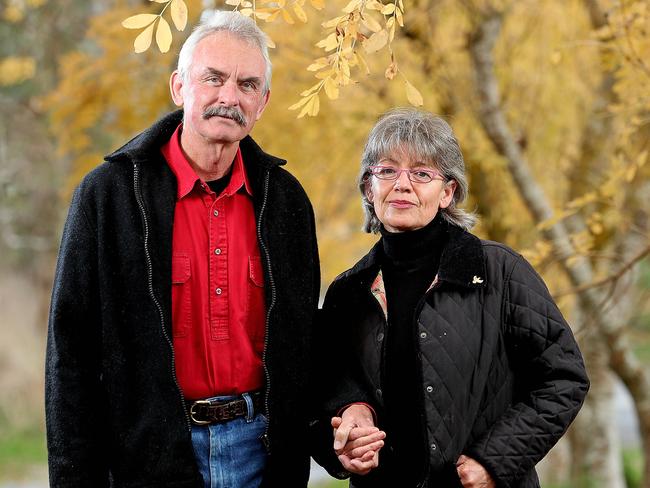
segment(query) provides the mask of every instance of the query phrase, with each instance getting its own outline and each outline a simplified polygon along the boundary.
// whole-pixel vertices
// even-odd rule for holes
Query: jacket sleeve
[[[345,330],[349,325],[349,319],[344,312],[347,308],[345,298],[340,292],[340,283],[335,280],[328,290],[322,308],[319,312],[315,345],[316,375],[319,392],[317,396],[318,412],[312,424],[311,448],[314,459],[328,471],[330,475],[339,479],[347,478],[350,474],[341,465],[333,449],[333,431],[330,423],[331,417],[337,415],[341,408],[354,402],[372,403],[354,372],[354,354],[349,350],[350,332]]]
[[[478,460],[492,475],[499,487],[514,488],[547,453],[565,432],[581,407],[589,387],[589,382],[580,351],[569,327],[540,277],[524,259],[519,257],[504,290],[503,307],[505,344],[511,368],[515,378],[513,401],[511,405],[485,435],[467,450],[468,455]]]
[[[102,428],[107,424],[103,413],[105,406],[101,392],[101,341],[97,279],[97,241],[96,234],[82,206],[82,190],[76,190],[65,225],[55,274],[48,329],[46,356],[45,398],[48,453],[50,476],[50,486],[57,488],[64,487],[108,487],[107,450]]]

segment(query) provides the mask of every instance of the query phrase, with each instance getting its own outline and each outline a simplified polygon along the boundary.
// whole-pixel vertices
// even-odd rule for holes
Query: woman
[[[540,487],[534,467],[564,433],[582,405],[589,384],[580,352],[570,329],[539,276],[521,256],[503,244],[481,240],[468,232],[476,218],[457,207],[468,195],[462,153],[448,123],[426,112],[400,108],[384,115],[372,129],[363,153],[359,183],[366,217],[365,230],[381,234],[381,239],[356,265],[339,276],[329,288],[323,306],[323,375],[322,382],[326,395],[325,405],[335,431],[334,446],[340,465],[320,459],[334,476],[352,475],[351,487]]]

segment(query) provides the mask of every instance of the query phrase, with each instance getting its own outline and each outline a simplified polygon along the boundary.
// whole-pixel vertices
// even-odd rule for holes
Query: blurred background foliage
[[[648,153],[650,149],[650,2],[640,0],[404,0],[404,28],[397,27],[394,40],[374,53],[364,53],[361,41],[355,48],[368,64],[369,72],[353,65],[350,79],[337,78],[338,97],[321,95],[318,116],[296,119],[297,112],[288,110],[314,82],[314,72],[305,69],[324,53],[315,45],[328,34],[321,22],[359,11],[361,15],[376,15],[366,8],[373,2],[327,1],[320,10],[299,0],[276,3],[306,11],[304,22],[294,13],[270,23],[258,20],[274,42],[272,101],[252,134],[267,151],[288,159],[288,168],[302,181],[316,209],[324,289],[334,277],[355,262],[377,238],[361,233],[362,213],[356,181],[359,157],[369,129],[380,114],[390,108],[408,104],[406,79],[422,94],[425,109],[443,115],[454,128],[465,154],[471,194],[466,206],[480,214],[479,236],[504,242],[525,254],[542,274],[571,323],[585,353],[593,384],[588,402],[570,432],[541,466],[546,487],[650,487],[650,382],[647,375],[650,358],[650,276],[648,222],[650,203]],[[120,26],[125,17],[145,12],[159,13],[162,5],[143,0],[1,0],[0,13],[0,391],[0,477],[30,476],[44,462],[42,380],[44,339],[51,281],[61,227],[72,189],[108,153],[172,109],[167,82],[179,48],[190,29],[174,33],[170,52],[133,53],[134,32]],[[629,416],[639,418],[633,441],[624,439],[612,420],[621,390],[634,400]],[[203,12],[212,8],[234,8],[216,1],[188,0],[189,26],[194,26]],[[400,70],[392,82],[386,69]],[[362,29],[368,39],[374,32]]]

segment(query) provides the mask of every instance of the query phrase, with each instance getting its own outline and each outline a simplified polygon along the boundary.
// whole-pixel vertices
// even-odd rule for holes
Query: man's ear
[[[170,89],[171,97],[175,105],[179,107],[183,107],[183,97],[182,95],[183,79],[177,69],[170,75]]]
[[[264,110],[267,105],[270,98],[270,90],[269,90],[263,95],[263,99],[261,104],[257,111],[256,116],[256,121],[259,120]]]

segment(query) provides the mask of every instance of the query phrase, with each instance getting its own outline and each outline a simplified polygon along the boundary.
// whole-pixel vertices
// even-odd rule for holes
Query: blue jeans
[[[207,425],[192,425],[192,441],[196,459],[205,484],[205,488],[256,488],[260,486],[266,462],[267,453],[261,439],[267,424],[266,418],[260,413],[253,411],[253,405],[249,396],[244,394],[248,407],[248,415],[222,423]],[[220,396],[208,400],[225,401],[238,398],[234,396]]]

